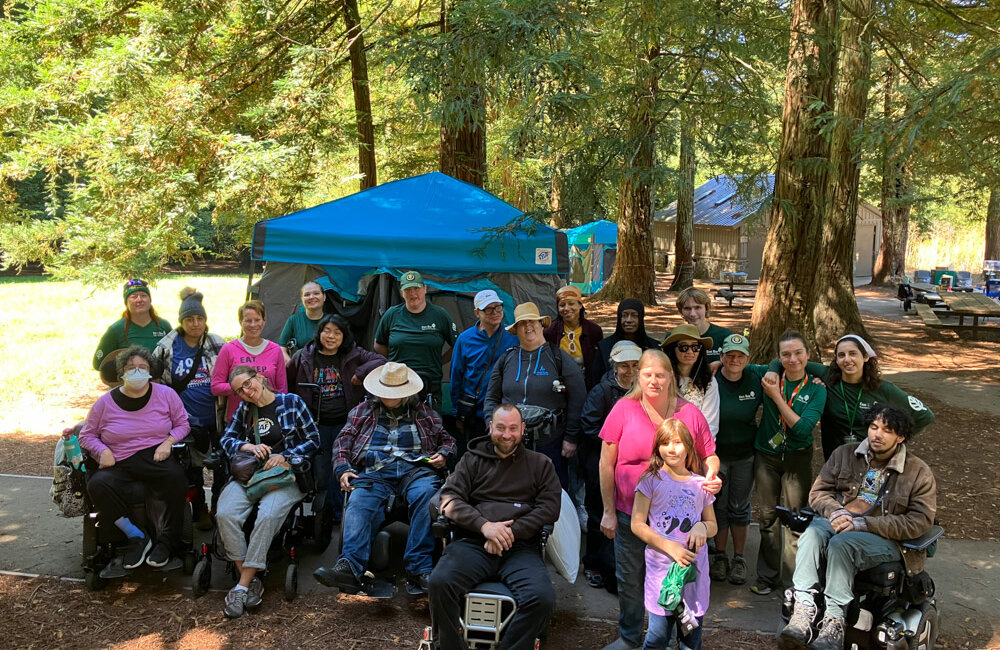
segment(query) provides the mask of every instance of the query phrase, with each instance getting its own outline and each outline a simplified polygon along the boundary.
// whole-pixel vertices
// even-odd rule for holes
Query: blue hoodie
[[[450,382],[452,413],[457,415],[456,404],[465,393],[476,393],[477,416],[483,418],[483,404],[492,367],[505,351],[518,345],[518,338],[506,330],[506,323],[502,324],[492,337],[488,337],[477,323],[458,335],[452,355]]]

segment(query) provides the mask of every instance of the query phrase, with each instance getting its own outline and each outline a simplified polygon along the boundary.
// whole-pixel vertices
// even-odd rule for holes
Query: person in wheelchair
[[[99,468],[86,485],[103,527],[120,529],[128,540],[123,560],[124,569],[135,569],[144,563],[157,568],[165,568],[173,554],[180,551],[187,484],[184,469],[171,454],[172,445],[186,437],[190,430],[187,413],[179,396],[170,387],[150,383],[154,362],[152,354],[146,347],[133,346],[116,358],[117,373],[124,383],[102,395],[90,410],[79,436],[80,446],[98,460]],[[161,531],[143,531],[130,519],[132,486],[139,482],[166,507]]]
[[[427,592],[427,578],[433,566],[434,540],[428,503],[441,485],[439,472],[456,452],[455,440],[444,430],[440,416],[416,396],[423,389],[423,382],[416,372],[401,363],[389,362],[370,372],[364,380],[364,387],[375,398],[364,401],[352,410],[338,438],[335,450],[334,469],[342,490],[351,494],[343,515],[343,543],[337,562],[333,568],[321,567],[313,575],[322,584],[353,594],[362,589],[374,537],[382,522],[387,505],[393,497],[405,499],[410,520],[404,559],[407,576],[406,589],[412,596]]]
[[[932,527],[936,511],[936,481],[928,465],[909,451],[905,443],[913,438],[913,425],[907,414],[895,406],[882,403],[875,405],[864,414],[868,432],[866,440],[838,447],[823,467],[810,492],[809,505],[817,513],[799,540],[793,579],[794,609],[788,624],[779,634],[779,647],[786,650],[808,647],[819,650],[841,650],[844,646],[845,608],[852,600],[855,574],[883,563],[902,560],[909,575],[922,572],[927,551],[901,547],[901,543],[921,536]],[[824,598],[825,613],[814,636],[818,608],[817,597]],[[825,573],[821,573],[821,565],[825,558]]]
[[[319,432],[305,402],[296,394],[274,393],[266,377],[249,366],[239,365],[230,372],[229,383],[233,393],[243,398],[219,443],[230,459],[240,451],[251,452],[262,462],[265,470],[287,464],[292,457],[313,457],[319,448]],[[260,605],[264,589],[257,572],[267,568],[267,553],[273,539],[281,528],[290,510],[305,497],[295,482],[265,493],[255,502],[249,498],[246,487],[237,480],[229,480],[219,499],[216,520],[219,534],[228,558],[235,562],[239,575],[238,582],[225,597],[224,613],[231,618],[238,618],[248,608],[252,609]],[[256,505],[257,515],[248,542],[243,527]],[[259,443],[255,443],[254,430],[259,436]]]
[[[530,649],[548,621],[555,603],[555,592],[540,552],[539,537],[543,526],[554,523],[560,516],[561,487],[553,465],[545,455],[525,448],[521,444],[525,426],[517,406],[504,402],[494,410],[489,425],[489,436],[475,439],[441,490],[440,511],[460,528],[456,541],[448,544],[429,581],[430,607],[434,635],[443,650],[466,648],[459,617],[465,595],[481,582],[498,578],[512,593],[518,606],[499,648]]]

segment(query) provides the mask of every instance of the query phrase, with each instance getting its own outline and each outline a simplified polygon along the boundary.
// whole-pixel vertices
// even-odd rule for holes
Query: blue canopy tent
[[[600,290],[611,274],[616,257],[617,247],[618,224],[603,219],[564,231],[568,239],[570,263],[569,283],[580,288],[584,295],[589,295]]]
[[[262,277],[252,290],[269,308],[265,337],[276,339],[287,317],[299,308],[299,289],[306,280],[317,280],[327,291],[327,309],[349,316],[360,344],[369,345],[379,318],[390,305],[400,302],[397,278],[408,269],[421,271],[429,287],[429,300],[448,309],[459,328],[468,327],[473,321],[471,298],[479,289],[494,288],[503,297],[508,321],[512,318],[514,304],[534,299],[544,313],[556,315],[554,295],[569,267],[565,233],[525,218],[524,213],[482,189],[438,172],[434,172],[388,183],[339,199],[284,216],[257,222],[253,235],[252,260],[266,262]]]

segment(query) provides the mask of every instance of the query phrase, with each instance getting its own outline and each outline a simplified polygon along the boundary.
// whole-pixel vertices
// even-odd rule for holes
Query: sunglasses
[[[682,343],[677,345],[677,351],[684,353],[691,352],[697,353],[701,351],[702,347],[700,343]]]
[[[148,283],[140,279],[131,279],[125,283],[124,288],[142,287],[147,287]]]

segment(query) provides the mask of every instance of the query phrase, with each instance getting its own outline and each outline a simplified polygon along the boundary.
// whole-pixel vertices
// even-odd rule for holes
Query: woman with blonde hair
[[[249,300],[238,308],[238,315],[241,326],[241,336],[225,344],[219,354],[212,376],[211,390],[213,395],[228,397],[225,417],[228,422],[237,408],[241,400],[230,386],[229,375],[233,368],[238,365],[249,366],[268,379],[276,392],[283,393],[287,392],[287,379],[284,355],[281,348],[277,343],[263,338],[261,334],[265,325],[266,314],[264,304],[259,300]]]
[[[637,383],[611,410],[599,435],[603,441],[600,464],[600,480],[604,512],[600,528],[608,538],[614,539],[620,610],[619,621],[620,638],[605,648],[612,649],[641,647],[645,608],[644,599],[645,564],[643,560],[644,542],[631,531],[632,508],[636,486],[653,453],[656,430],[666,419],[675,418],[684,423],[694,439],[700,468],[705,478],[701,485],[706,492],[716,494],[722,486],[718,476],[719,460],[715,453],[715,444],[705,418],[697,407],[678,396],[671,362],[661,350],[647,350],[640,357]]]

